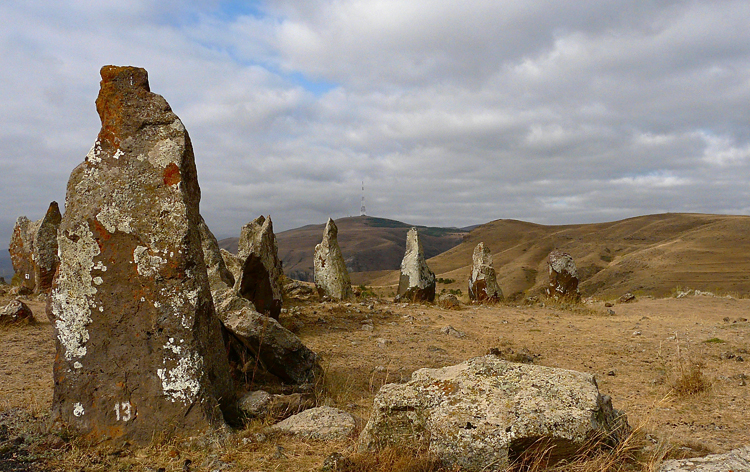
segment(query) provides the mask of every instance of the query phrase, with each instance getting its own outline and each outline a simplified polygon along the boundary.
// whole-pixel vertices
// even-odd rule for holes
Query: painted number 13
[[[121,421],[126,422],[132,419],[131,406],[130,402],[123,402],[121,403],[116,403],[114,409],[115,409],[116,417],[117,421]]]

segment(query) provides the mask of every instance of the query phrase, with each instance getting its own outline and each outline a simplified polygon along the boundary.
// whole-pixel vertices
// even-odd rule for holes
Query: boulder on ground
[[[342,253],[337,240],[338,229],[333,220],[329,218],[324,230],[322,242],[315,247],[314,256],[314,281],[320,296],[327,296],[333,299],[340,300],[351,298],[353,294],[350,279]]]
[[[200,434],[225,425],[221,410],[232,411],[236,406],[220,324],[214,310],[201,246],[199,205],[200,193],[192,146],[187,132],[164,98],[150,91],[146,70],[140,68],[107,66],[101,68],[101,88],[95,104],[102,123],[98,138],[82,164],[74,169],[67,185],[66,208],[58,233],[60,260],[47,308],[54,327],[57,354],[54,366],[53,420],[93,441],[114,440],[146,444],[162,434]]]
[[[542,443],[548,448],[552,462],[570,456],[594,439],[617,441],[627,433],[627,422],[612,406],[609,397],[600,395],[593,375],[542,366],[510,363],[492,355],[472,359],[457,365],[436,369],[421,369],[413,373],[411,381],[405,384],[388,384],[383,386],[375,399],[372,414],[358,441],[360,451],[407,443],[426,448],[449,466],[457,466],[466,471],[502,470],[531,446]]]
[[[286,382],[297,384],[313,383],[321,371],[316,354],[305,346],[298,337],[284,327],[276,320],[258,312],[250,301],[240,296],[233,286],[231,273],[227,268],[216,238],[203,221],[198,227],[205,261],[208,265],[207,272],[216,313],[223,326],[228,332],[228,345],[232,364],[245,375],[257,367],[261,367]]]
[[[21,216],[16,221],[10,241],[9,250],[12,265],[17,278],[20,279],[19,294],[31,294],[35,289],[35,273],[33,257],[34,251],[33,245],[34,237],[38,228],[38,222],[32,222],[26,216]]]
[[[413,227],[407,232],[405,254],[401,263],[399,284],[396,299],[396,301],[422,301],[433,302],[435,298],[436,278],[434,274],[429,268],[425,260],[423,248],[418,233],[417,228]]]
[[[252,302],[256,310],[278,320],[282,306],[282,292],[283,274],[281,261],[278,256],[278,247],[270,215],[267,219],[261,216],[242,227],[238,245],[238,257],[241,262],[241,267],[234,287],[241,296]]]
[[[458,299],[454,294],[448,293],[443,293],[438,298],[438,305],[443,308],[456,310],[460,309],[460,303]]]
[[[303,437],[315,439],[337,439],[347,437],[354,431],[355,425],[354,418],[347,412],[327,406],[312,408],[292,416],[270,427],[272,431],[284,432]]]
[[[549,283],[547,289],[547,296],[557,299],[562,298],[577,300],[581,298],[578,289],[579,280],[575,263],[571,255],[559,250],[554,250],[548,255]]]
[[[238,402],[239,409],[249,418],[287,418],[304,410],[314,407],[314,398],[310,395],[304,395],[300,393],[286,394],[270,394],[262,390],[247,392]]]
[[[31,309],[24,303],[20,300],[16,299],[7,304],[0,312],[0,325],[8,325],[26,323],[34,323],[35,319]]]
[[[659,472],[707,472],[750,471],[750,446],[745,446],[723,454],[713,454],[703,457],[675,460],[669,460],[664,462],[659,469]]]
[[[473,260],[472,271],[469,280],[469,284],[468,288],[470,300],[494,302],[498,301],[503,299],[503,293],[497,283],[495,270],[493,266],[491,250],[481,241],[476,247],[473,253]]]
[[[57,201],[52,201],[43,219],[38,222],[38,228],[34,236],[33,248],[34,260],[34,267],[35,293],[48,293],[51,288],[53,278],[59,264],[57,235],[57,231],[62,218]]]

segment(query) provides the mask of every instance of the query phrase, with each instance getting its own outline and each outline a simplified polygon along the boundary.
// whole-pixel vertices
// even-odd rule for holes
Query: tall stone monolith
[[[52,201],[43,219],[39,221],[38,228],[35,234],[34,241],[34,267],[35,293],[47,293],[51,288],[53,278],[59,264],[57,233],[62,218],[57,201]]]
[[[571,255],[559,250],[553,250],[548,257],[549,281],[547,292],[548,296],[556,299],[563,298],[576,301],[581,298],[578,288],[579,280],[575,263]]]
[[[270,216],[266,218],[261,216],[242,227],[238,245],[238,256],[241,262],[241,269],[235,283],[235,288],[240,295],[253,303],[257,311],[278,320],[282,306],[282,290],[283,276],[282,265],[278,255],[278,246]]]
[[[193,435],[224,426],[221,408],[229,412],[234,403],[232,383],[219,321],[216,317],[201,247],[199,205],[200,193],[192,147],[187,131],[162,96],[150,92],[147,72],[141,68],[106,66],[101,69],[102,82],[96,106],[102,125],[98,138],[82,164],[74,169],[67,186],[66,209],[58,232],[60,262],[48,304],[48,313],[54,325],[57,354],[54,366],[53,420],[92,440],[128,441],[143,444],[168,434]]]
[[[322,242],[315,247],[314,256],[314,281],[320,296],[327,296],[333,299],[341,300],[351,298],[353,293],[349,276],[343,256],[337,240],[338,229],[333,220],[329,218],[324,230]]]
[[[424,251],[419,236],[417,228],[413,227],[407,232],[405,254],[401,264],[400,277],[397,296],[397,301],[424,301],[433,302],[435,297],[436,279],[434,274],[427,265],[424,255]]]
[[[495,270],[493,266],[492,255],[490,249],[480,242],[476,247],[473,253],[473,260],[472,271],[469,280],[468,290],[470,299],[482,302],[486,301],[491,302],[495,302],[500,300],[504,297],[502,291],[497,283]]]
[[[20,282],[19,294],[31,294],[35,289],[36,285],[35,281],[34,256],[33,258],[34,249],[33,245],[34,237],[38,228],[38,222],[32,222],[25,215],[17,218],[11,238],[9,249],[9,253],[16,277]]]

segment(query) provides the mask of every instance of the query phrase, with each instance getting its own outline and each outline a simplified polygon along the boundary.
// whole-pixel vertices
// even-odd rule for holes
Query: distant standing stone
[[[67,186],[66,209],[59,230],[60,267],[55,276],[47,311],[53,323],[56,340],[52,420],[92,441],[112,440],[146,444],[163,434],[193,435],[224,425],[221,408],[230,411],[235,407],[233,387],[219,320],[215,313],[201,247],[199,206],[200,194],[192,146],[187,132],[164,98],[150,91],[146,70],[140,68],[107,66],[101,68],[101,88],[95,104],[102,123],[98,138],[83,162],[73,170]]]
[[[241,262],[241,269],[235,283],[235,288],[239,294],[253,303],[257,311],[278,320],[282,306],[282,295],[283,273],[281,261],[278,256],[278,245],[273,229],[273,225],[269,214],[267,218],[261,216],[242,227],[238,245],[238,257]]]
[[[30,221],[25,215],[17,218],[11,238],[9,249],[11,260],[15,273],[20,279],[19,294],[29,294],[33,292],[36,286],[34,277],[35,273],[33,258],[33,244],[34,236],[38,227],[37,223]]]
[[[35,319],[31,310],[26,304],[17,299],[12,301],[1,310],[0,311],[0,325],[7,325],[25,323],[34,323]]]
[[[315,247],[314,258],[314,281],[320,296],[327,296],[333,299],[342,300],[351,298],[353,294],[349,276],[342,253],[337,240],[338,229],[333,220],[329,218],[324,231],[322,242]]]
[[[575,300],[581,299],[578,289],[579,280],[575,263],[571,255],[559,250],[554,250],[548,255],[549,283],[547,290],[547,296],[554,298],[565,298]]]
[[[52,201],[45,216],[39,223],[34,239],[34,267],[35,293],[47,293],[51,288],[54,275],[59,265],[57,233],[62,218],[57,201]]]
[[[503,299],[503,293],[497,283],[495,270],[493,266],[492,255],[490,249],[480,242],[476,247],[473,253],[473,262],[471,275],[469,279],[469,298],[480,302],[484,301],[495,302]]]
[[[407,232],[405,254],[401,264],[401,269],[397,296],[395,301],[422,301],[433,302],[435,298],[436,279],[434,274],[430,269],[425,261],[424,252],[418,233],[417,228],[413,227]]]

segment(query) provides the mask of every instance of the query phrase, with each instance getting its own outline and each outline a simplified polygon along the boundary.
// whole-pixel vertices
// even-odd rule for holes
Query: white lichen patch
[[[164,346],[164,368],[157,369],[157,375],[161,379],[163,392],[172,402],[180,401],[186,405],[195,401],[200,391],[201,385],[199,380],[203,369],[203,359],[198,353],[189,351],[186,347],[175,344],[173,337]]]
[[[107,267],[104,265],[102,261],[97,261],[94,267],[94,269],[99,270],[103,272],[105,272],[107,271]]]
[[[133,259],[137,266],[137,270],[139,274],[145,277],[151,277],[157,274],[162,267],[167,263],[167,260],[157,255],[151,255],[147,247],[141,246],[137,246],[133,253]]]
[[[97,276],[93,278],[93,283],[96,285],[100,285],[103,283],[103,279],[101,277]]]
[[[123,156],[124,156],[124,152],[120,149],[118,149],[114,155],[113,154],[114,159],[118,159]]]
[[[91,271],[94,266],[94,258],[100,254],[99,247],[85,222],[69,233],[78,238],[71,239],[60,232],[61,236],[58,240],[61,256],[62,255],[57,277],[57,285],[51,292],[51,309],[54,317],[57,337],[64,350],[64,357],[69,361],[86,356],[86,343],[89,339],[87,325],[92,322],[90,308],[94,302],[92,297],[97,293],[91,275]]]
[[[74,416],[79,417],[83,416],[85,412],[83,405],[78,402],[74,404],[73,412]]]
[[[101,150],[101,143],[97,140],[88,153],[86,157],[86,161],[96,164],[101,163],[101,156],[100,158]]]
[[[133,219],[129,216],[122,213],[118,207],[114,205],[109,205],[102,208],[96,216],[96,218],[105,228],[108,232],[113,233],[118,230],[122,232],[129,233],[133,232],[131,225],[133,223]]]
[[[83,366],[79,361],[75,361],[77,362],[74,362],[73,366],[75,369],[79,369],[83,367]]]
[[[158,141],[148,152],[148,159],[153,165],[161,168],[165,168],[172,163],[179,164],[184,148],[184,142],[181,142],[168,137],[165,137]]]

